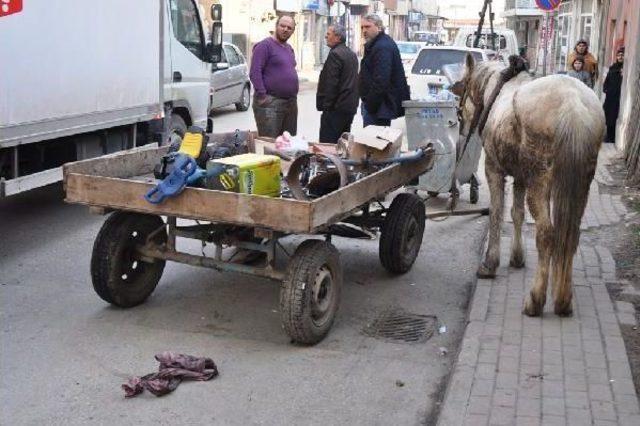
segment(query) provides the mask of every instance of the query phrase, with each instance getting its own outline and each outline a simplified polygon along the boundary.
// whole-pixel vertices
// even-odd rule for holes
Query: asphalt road
[[[315,347],[292,346],[280,325],[277,284],[264,279],[168,263],[157,290],[144,305],[128,310],[113,308],[102,301],[92,290],[89,272],[92,243],[105,217],[90,215],[86,207],[64,204],[61,185],[54,185],[0,201],[0,322],[2,329],[0,352],[1,425],[37,424],[293,424],[406,425],[430,423],[437,409],[437,400],[447,378],[461,334],[487,220],[484,216],[452,217],[440,222],[428,221],[420,255],[412,271],[402,276],[391,276],[379,265],[377,241],[333,238],[340,252],[345,276],[340,312],[329,336]],[[173,393],[160,399],[146,393],[133,400],[125,400],[120,386],[130,376],[147,374],[158,368],[153,355],[167,350],[214,358],[221,375],[210,382],[185,382]],[[427,342],[410,344],[371,337],[368,333],[374,321],[386,312],[432,316],[434,335]],[[300,133],[315,141],[320,118],[314,110],[314,92],[308,89],[300,95]],[[215,113],[215,131],[254,127],[251,112],[238,113],[226,108]],[[284,246],[290,251],[305,237],[289,237]],[[199,254],[201,245],[184,243],[178,246]],[[486,205],[487,189],[482,186],[480,205]],[[434,209],[444,205],[444,198],[435,201]],[[402,119],[393,125],[402,127]]]

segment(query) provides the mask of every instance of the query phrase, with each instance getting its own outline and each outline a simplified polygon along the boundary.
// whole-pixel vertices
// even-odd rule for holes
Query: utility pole
[[[489,10],[489,17],[492,45],[493,50],[496,50],[495,37],[493,23],[494,18],[494,14],[492,11],[492,0],[485,0],[482,9],[479,13],[479,17],[480,17],[476,34],[473,45],[475,48],[479,47],[479,43],[482,32],[482,29],[484,25],[485,17],[488,8]]]

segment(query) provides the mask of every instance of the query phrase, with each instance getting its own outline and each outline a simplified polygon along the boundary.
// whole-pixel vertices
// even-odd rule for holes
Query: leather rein
[[[522,64],[512,57],[510,57],[510,66],[500,72],[499,80],[496,86],[493,90],[488,100],[487,106],[485,107],[483,97],[478,100],[471,99],[474,104],[475,108],[470,127],[465,138],[465,143],[459,159],[463,157],[470,140],[476,129],[481,137],[489,114],[502,88],[505,84],[525,69],[523,62]],[[466,84],[460,101],[459,108],[459,119],[462,125],[461,130],[464,126],[464,121],[462,117],[462,111],[469,95],[469,91]]]

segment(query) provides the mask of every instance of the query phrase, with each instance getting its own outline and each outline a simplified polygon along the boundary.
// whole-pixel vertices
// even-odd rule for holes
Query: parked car
[[[441,41],[439,33],[430,31],[415,31],[413,34],[413,41],[421,42],[428,45],[437,45],[441,44]]]
[[[453,84],[444,73],[443,66],[451,64],[464,64],[467,53],[471,53],[476,61],[486,61],[489,59],[486,51],[482,49],[452,46],[428,46],[422,48],[419,52],[408,77],[408,83],[411,88],[411,99],[422,99],[429,95],[435,95],[439,93],[445,84]]]
[[[397,44],[405,71],[404,73],[408,75],[420,49],[425,45],[421,42],[416,42],[398,41]]]
[[[495,47],[497,54],[501,58],[506,58],[511,55],[518,55],[519,53],[517,38],[514,31],[509,29],[494,29]],[[476,35],[477,27],[462,27],[458,32],[454,41],[454,46],[473,47]],[[479,41],[479,48],[486,49],[493,49],[494,46],[492,40],[491,33],[489,28],[483,28]]]
[[[245,111],[249,109],[251,97],[251,85],[249,77],[249,72],[246,59],[237,46],[229,43],[223,43],[222,59],[220,63],[213,65],[212,70],[210,89],[211,100],[210,105],[210,109],[223,107],[229,105],[234,104],[238,111]]]

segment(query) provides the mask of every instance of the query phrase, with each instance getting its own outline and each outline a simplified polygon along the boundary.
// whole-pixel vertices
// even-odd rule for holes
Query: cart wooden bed
[[[152,174],[153,168],[169,148],[152,146],[68,164],[63,167],[66,202],[87,205],[95,212],[110,213],[95,241],[91,261],[92,283],[97,294],[109,303],[122,307],[130,307],[142,303],[155,289],[167,260],[226,271],[232,271],[267,277],[281,282],[280,303],[283,326],[294,342],[311,345],[323,339],[332,325],[339,304],[342,276],[338,251],[331,242],[331,235],[359,237],[380,232],[380,259],[384,267],[392,273],[404,273],[410,269],[418,255],[424,229],[425,215],[423,202],[414,193],[400,192],[388,208],[381,203],[387,195],[431,168],[435,158],[430,150],[418,161],[393,164],[327,195],[310,201],[258,196],[188,187],[179,195],[160,204],[149,204],[142,196],[157,183]],[[309,239],[301,242],[283,269],[276,265],[276,253],[279,239],[291,234],[322,235],[325,239]],[[176,238],[192,238],[215,246],[215,256],[202,256],[176,251]],[[223,248],[234,247],[247,253],[262,254],[257,265],[223,257]],[[191,219],[193,224],[184,225],[176,219]]]

